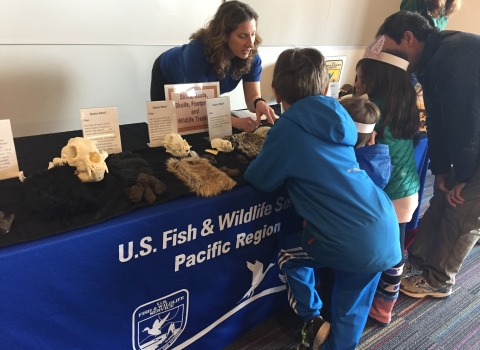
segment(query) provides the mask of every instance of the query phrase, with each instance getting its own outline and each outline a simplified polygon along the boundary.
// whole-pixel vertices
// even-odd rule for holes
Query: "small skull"
[[[103,150],[99,151],[96,145],[96,142],[91,140],[80,137],[76,137],[70,139],[65,147],[62,148],[61,154],[61,158],[53,158],[53,165],[58,165],[66,163],[71,166],[76,167],[76,174],[82,182],[97,182],[103,180],[105,171],[108,173],[108,168],[104,160],[109,156],[107,152]]]
[[[216,149],[222,152],[227,152],[225,153],[232,152],[234,149],[230,141],[224,140],[220,138],[215,138],[211,140],[211,147]]]
[[[258,128],[255,132],[253,132],[264,139],[266,138],[267,133],[270,129],[272,127],[268,126],[263,126]]]
[[[185,157],[189,155],[191,146],[178,134],[174,133],[170,133],[165,136],[163,143],[164,148],[165,147],[166,151],[176,157]]]

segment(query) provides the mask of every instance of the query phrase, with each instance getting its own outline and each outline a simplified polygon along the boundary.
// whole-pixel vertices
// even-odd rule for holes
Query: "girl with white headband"
[[[410,221],[415,210],[418,205],[418,193],[420,186],[419,178],[414,157],[413,136],[418,132],[420,124],[416,93],[410,81],[409,75],[406,71],[409,63],[405,54],[399,51],[382,52],[385,39],[382,35],[366,49],[364,58],[359,61],[356,68],[357,80],[355,84],[356,95],[368,94],[370,100],[377,105],[381,112],[380,121],[375,125],[376,137],[376,142],[388,145],[391,159],[394,168],[389,181],[384,190],[393,202],[400,228],[400,244],[403,253],[404,247],[405,224]],[[368,316],[382,326],[390,324],[392,310],[398,295],[400,282],[404,264],[403,259],[397,265],[383,272]]]

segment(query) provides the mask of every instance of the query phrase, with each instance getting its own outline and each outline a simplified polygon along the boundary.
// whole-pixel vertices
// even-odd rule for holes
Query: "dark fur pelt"
[[[180,160],[173,158],[168,159],[166,163],[168,171],[172,172],[178,178],[194,192],[198,195],[204,197],[210,197],[215,196],[226,190],[230,190],[237,184],[230,177],[210,164],[209,160],[196,156],[194,157],[184,158]]]
[[[153,171],[151,167],[145,159],[144,159],[138,154],[127,151],[128,152],[122,152],[115,154],[109,155],[106,161],[109,171],[109,173],[113,175],[122,181],[126,181],[128,186],[133,186],[137,181],[139,174],[143,173],[149,175],[153,175]]]
[[[257,156],[263,146],[264,138],[254,133],[250,132],[243,132],[239,134],[233,134],[230,140],[234,146],[248,157],[253,158]]]
[[[93,210],[97,209],[97,201],[91,190],[82,183],[75,173],[76,168],[65,165],[60,166],[56,166],[48,170],[37,173],[27,178],[23,184],[23,197],[27,205],[40,217],[47,220],[57,220],[70,217]]]

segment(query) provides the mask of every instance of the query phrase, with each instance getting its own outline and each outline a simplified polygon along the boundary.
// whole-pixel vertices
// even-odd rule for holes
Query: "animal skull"
[[[224,140],[220,138],[215,138],[211,140],[211,147],[216,149],[222,152],[230,152],[234,150],[234,148],[230,142],[226,140]]]
[[[270,129],[272,127],[268,126],[263,126],[258,128],[255,132],[253,132],[264,139],[266,138],[267,133]]]
[[[166,151],[176,157],[185,157],[189,155],[191,146],[178,134],[174,133],[170,133],[165,136],[163,143],[164,148],[165,147]]]
[[[79,178],[82,182],[97,182],[103,180],[105,171],[108,173],[108,169],[105,160],[108,156],[107,151],[99,151],[96,145],[96,142],[91,140],[80,137],[76,137],[70,139],[65,147],[62,148],[61,154],[61,158],[53,158],[53,165],[60,165],[66,163],[77,168],[76,173]]]

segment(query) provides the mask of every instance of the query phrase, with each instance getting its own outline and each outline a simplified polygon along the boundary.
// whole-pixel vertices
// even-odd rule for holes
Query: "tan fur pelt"
[[[168,171],[172,172],[178,178],[194,192],[198,195],[204,197],[210,197],[215,196],[226,190],[230,190],[237,184],[230,177],[210,164],[209,160],[198,157],[190,157],[179,160],[174,158],[168,159],[166,163]]]
[[[243,132],[239,134],[232,134],[231,139],[232,144],[243,153],[249,157],[252,158],[257,156],[263,146],[264,138],[254,133],[250,132]]]

